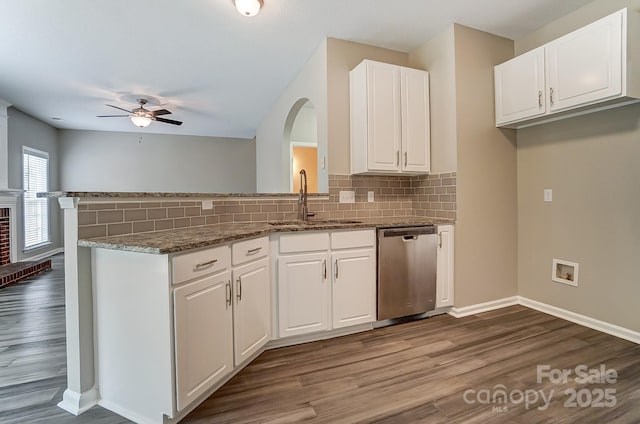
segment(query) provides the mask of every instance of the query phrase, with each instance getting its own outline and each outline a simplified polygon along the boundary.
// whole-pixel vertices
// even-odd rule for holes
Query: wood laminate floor
[[[181,422],[190,423],[435,423],[640,423],[640,346],[527,308],[517,306],[458,319],[445,315],[330,340],[268,351],[264,353]],[[61,259],[59,255],[54,262],[54,270],[21,284],[0,290],[0,423],[88,423],[115,424],[130,421],[96,406],[78,418],[56,407],[66,385],[64,330],[64,290]],[[575,368],[583,364],[599,376],[601,366],[618,373],[616,383],[576,383]],[[537,365],[549,365],[550,369],[572,369],[566,382],[537,381]],[[500,389],[512,397],[505,403],[491,402]],[[615,407],[580,406],[599,402],[609,405],[615,401]],[[571,407],[571,396],[564,391],[576,392],[575,407]],[[526,405],[521,396],[528,396],[530,404]],[[546,409],[542,394],[550,401]]]

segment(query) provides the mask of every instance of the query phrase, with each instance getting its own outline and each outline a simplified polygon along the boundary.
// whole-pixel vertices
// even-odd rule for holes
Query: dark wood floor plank
[[[457,319],[444,315],[338,338],[267,351],[192,412],[183,422],[220,424],[265,423],[275,424],[298,423],[362,424],[447,423],[640,423],[640,346],[521,306],[515,306]],[[64,328],[64,282],[62,256],[54,258],[54,270],[0,291],[0,422],[4,424],[42,423],[79,424],[122,424],[130,421],[97,406],[77,418],[57,407],[66,384],[66,352]],[[572,379],[560,384],[545,381],[537,383],[537,365],[547,364],[553,368],[574,368],[582,363],[594,368],[603,364],[618,371],[619,381],[609,387],[616,388],[616,406],[612,408],[567,408],[565,391],[571,389],[592,391],[610,386],[599,384],[578,384]],[[466,401],[470,392],[493,388],[498,385],[512,391],[541,390],[555,394],[546,409],[538,409],[544,404],[490,404]]]

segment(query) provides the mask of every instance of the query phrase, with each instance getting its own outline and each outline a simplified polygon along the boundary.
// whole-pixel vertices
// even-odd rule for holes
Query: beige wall
[[[513,57],[513,41],[459,25],[454,25],[455,43],[457,150],[457,212],[455,250],[455,306],[461,307],[517,295],[517,272],[516,265],[517,229],[516,156],[515,133],[511,131],[503,131],[495,128],[494,103],[493,66]]]
[[[637,310],[640,297],[640,184],[640,105],[632,105],[524,129],[518,130],[518,288],[519,295],[634,330],[640,332],[640,315]],[[625,6],[640,10],[640,1],[597,0],[584,7],[517,41],[516,48],[519,53],[536,47]],[[579,263],[579,287],[573,287],[551,282],[551,270],[553,257]],[[553,189],[553,203],[542,202],[544,188]]]
[[[285,124],[291,109],[298,100],[306,98],[310,100],[313,105],[317,115],[318,143],[318,154],[320,158],[327,157],[328,142],[327,91],[327,42],[324,40],[293,81],[280,96],[258,128],[256,134],[256,184],[258,192],[288,192],[290,181],[288,160],[289,156],[289,140],[284,140]],[[328,192],[328,179],[327,166],[323,169],[318,169],[318,190],[322,192]]]
[[[408,54],[400,52],[348,41],[329,38],[327,42],[328,64],[327,72],[328,78],[328,110],[329,170],[330,174],[350,174],[350,127],[349,72],[363,60],[368,59],[405,66],[408,66]]]
[[[447,29],[409,54],[409,66],[429,71],[430,89],[431,156],[432,160],[431,173],[448,173],[457,171],[457,161],[456,104],[455,57],[454,34],[454,25],[450,25]]]

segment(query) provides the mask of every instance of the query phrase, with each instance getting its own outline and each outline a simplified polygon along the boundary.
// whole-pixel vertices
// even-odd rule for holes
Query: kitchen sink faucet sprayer
[[[315,216],[315,213],[310,213],[308,210],[308,200],[307,181],[307,177],[305,169],[300,169],[300,188],[298,200],[298,219],[300,220],[307,221],[310,216]]]

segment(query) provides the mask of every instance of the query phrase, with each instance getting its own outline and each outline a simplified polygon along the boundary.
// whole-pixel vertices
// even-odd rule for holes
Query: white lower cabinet
[[[292,254],[278,257],[278,323],[279,337],[286,337],[326,330],[330,328],[330,286],[327,280],[328,276],[329,256],[326,252],[318,253]]]
[[[376,274],[375,252],[372,248],[363,250],[341,252],[332,254],[333,273],[332,296],[332,328],[341,328],[376,321]]]
[[[368,230],[321,232],[280,236],[280,254],[278,258],[277,286],[278,306],[278,334],[280,338],[331,330],[376,321],[375,230]]]
[[[180,411],[219,382],[237,367],[245,362],[261,349],[270,339],[271,318],[269,254],[267,236],[235,243],[231,246],[224,246],[177,256],[172,259],[174,271],[173,285],[188,281],[173,289],[174,306],[176,397],[176,410]],[[198,279],[189,283],[196,275]]]
[[[270,281],[269,260],[267,256],[262,259],[233,269],[234,292],[233,309],[234,336],[233,338],[234,362],[237,367],[257,352],[270,340],[271,311],[270,290]]]
[[[436,307],[454,306],[454,227],[451,225],[438,225],[438,232],[437,266],[436,289]]]
[[[225,271],[179,287],[174,290],[174,314],[176,357],[176,393],[177,411],[181,410],[205,392],[218,381],[233,370],[233,331],[231,299],[230,272]]]

